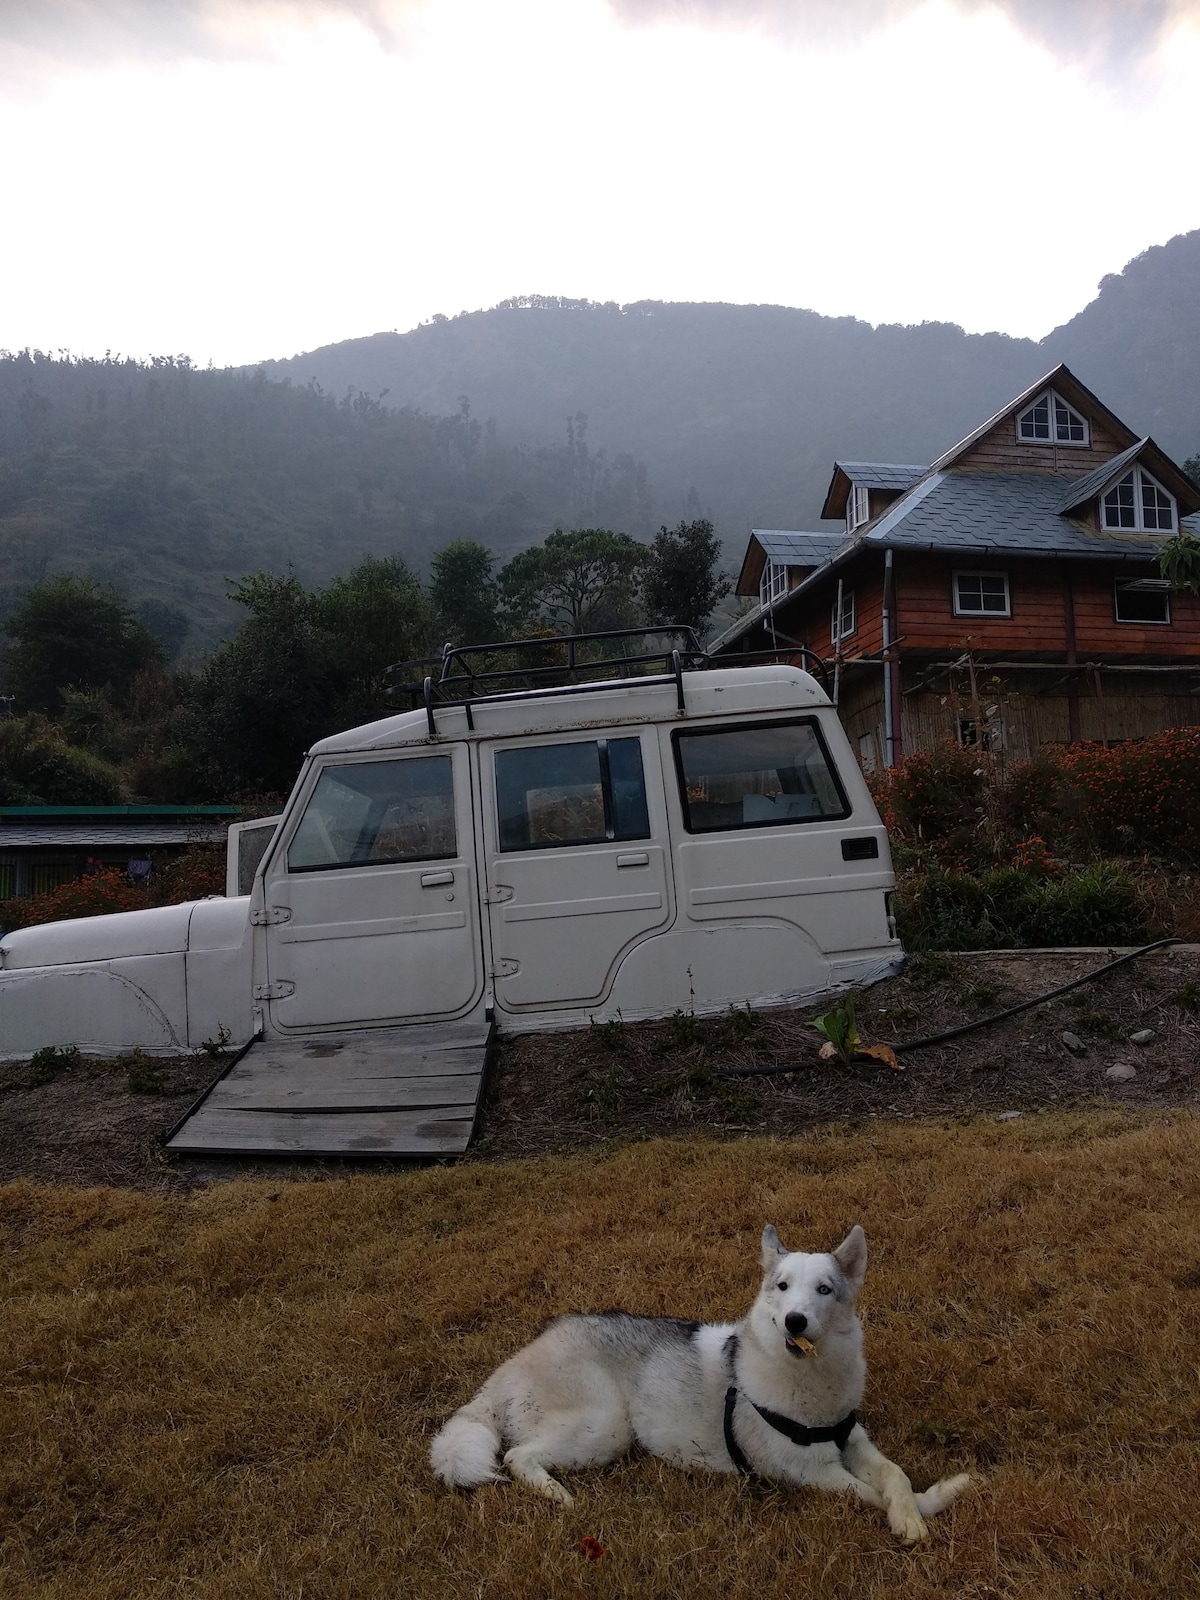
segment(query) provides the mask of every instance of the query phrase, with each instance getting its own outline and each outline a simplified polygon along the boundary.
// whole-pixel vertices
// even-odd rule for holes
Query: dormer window
[[[760,602],[764,609],[780,598],[787,594],[789,586],[788,581],[788,568],[785,564],[768,561],[764,567],[760,581]]]
[[[846,524],[848,532],[852,532],[870,520],[869,488],[852,483],[846,506]]]
[[[1176,501],[1144,468],[1138,466],[1133,468],[1103,495],[1101,503],[1101,525],[1105,530],[1154,531],[1173,531],[1176,526]]]
[[[1051,389],[1042,393],[1019,417],[1017,423],[1017,435],[1020,442],[1083,446],[1089,443],[1088,422]]]

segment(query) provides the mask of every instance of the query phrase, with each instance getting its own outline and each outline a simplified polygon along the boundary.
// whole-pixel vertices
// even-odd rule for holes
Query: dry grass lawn
[[[964,1125],[877,1125],[776,1142],[655,1141],[589,1155],[299,1183],[237,1182],[183,1197],[12,1184],[0,1190],[0,1259],[5,1307],[0,1353],[0,1595],[107,1600],[181,1595],[193,1600],[542,1596],[737,1597],[1085,1597],[1124,1600],[1194,1594],[1200,1581],[1198,1358],[1200,1330],[1200,1121],[1186,1114],[1096,1112]],[[610,1306],[722,1319],[742,1313],[757,1285],[757,1234],[770,1219],[793,1246],[829,1246],[861,1219],[873,1251],[864,1298],[871,1374],[863,1420],[920,1484],[965,1467],[979,1476],[973,1495],[932,1523],[930,1543],[910,1554],[895,1545],[880,1514],[834,1498],[679,1472],[644,1457],[571,1479],[578,1503],[569,1513],[507,1485],[460,1496],[435,1488],[425,1462],[429,1434],[549,1313]],[[580,1550],[586,1535],[605,1546],[598,1562]]]

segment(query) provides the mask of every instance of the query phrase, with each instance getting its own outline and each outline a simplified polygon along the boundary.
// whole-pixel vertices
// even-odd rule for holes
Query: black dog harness
[[[770,1409],[761,1406],[746,1396],[757,1413],[773,1428],[798,1446],[808,1446],[831,1441],[843,1450],[857,1422],[856,1412],[852,1411],[833,1426],[808,1427]],[[726,1449],[737,1471],[744,1475],[753,1475],[753,1468],[736,1440],[733,1430],[733,1417],[739,1390],[736,1383],[730,1383],[725,1396],[723,1425]],[[732,1376],[737,1348],[737,1336],[733,1334],[727,1344]]]

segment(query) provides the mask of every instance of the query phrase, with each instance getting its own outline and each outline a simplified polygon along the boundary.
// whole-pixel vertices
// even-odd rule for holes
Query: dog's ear
[[[832,1252],[853,1292],[857,1294],[863,1283],[867,1262],[867,1246],[864,1231],[860,1225],[855,1225],[837,1248]]]
[[[775,1228],[772,1224],[767,1224],[763,1231],[761,1242],[761,1264],[764,1272],[770,1272],[778,1261],[789,1253],[781,1241]]]

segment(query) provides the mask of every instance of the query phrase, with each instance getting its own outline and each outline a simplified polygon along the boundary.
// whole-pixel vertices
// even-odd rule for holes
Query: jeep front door
[[[318,770],[301,816],[279,842],[264,877],[264,903],[257,913],[264,925],[271,1021],[276,1028],[350,1027],[462,1016],[482,998],[483,976],[469,768],[465,746],[438,751],[332,761]]]

